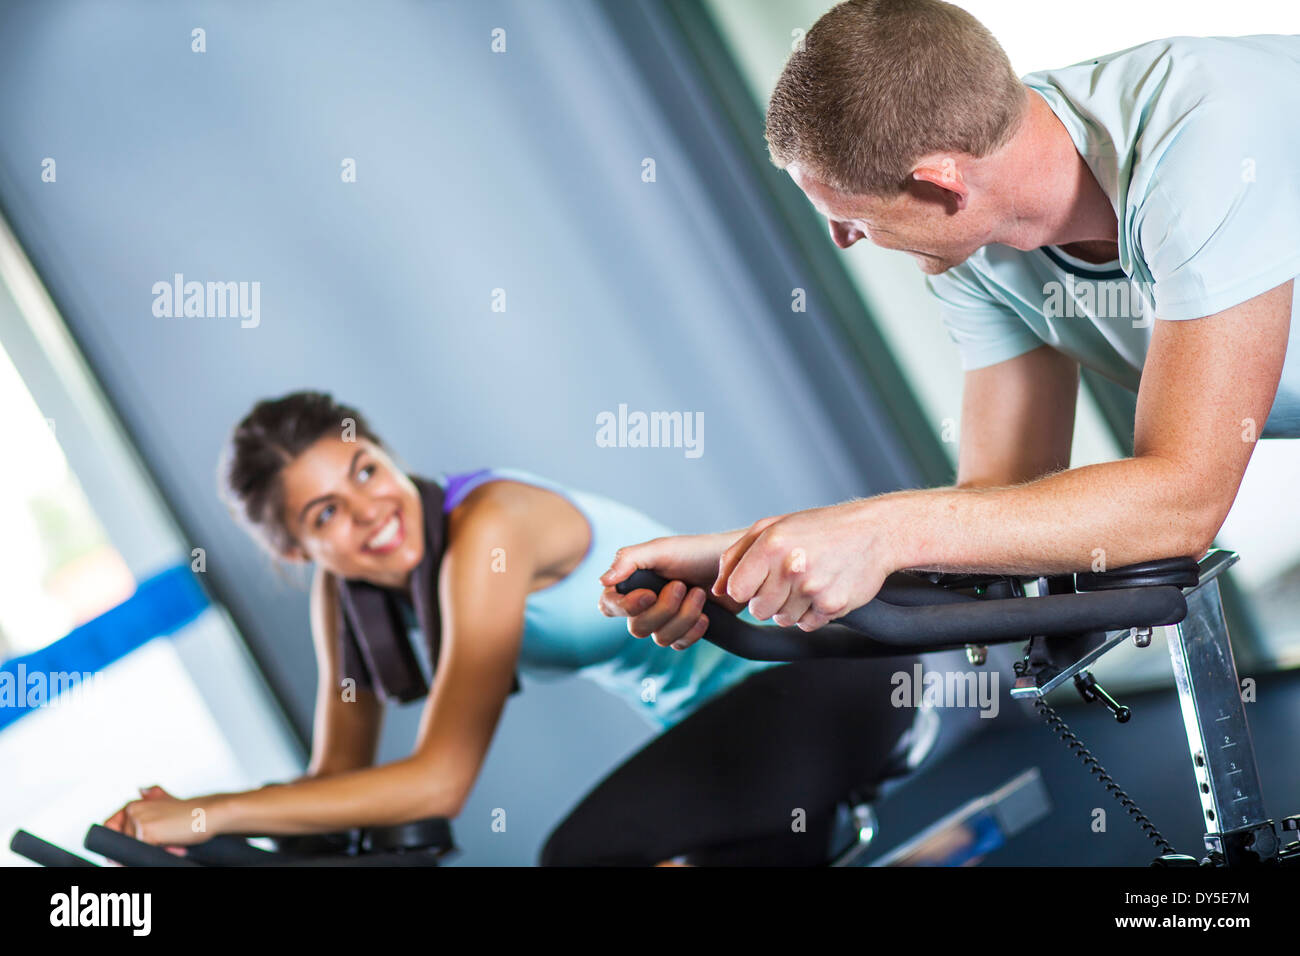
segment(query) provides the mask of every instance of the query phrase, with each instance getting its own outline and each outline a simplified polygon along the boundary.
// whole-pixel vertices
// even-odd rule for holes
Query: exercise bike
[[[1016,662],[1012,698],[1031,700],[1045,721],[1110,791],[1160,850],[1152,866],[1239,866],[1300,863],[1300,813],[1275,822],[1265,812],[1254,753],[1217,578],[1239,559],[1235,552],[1214,548],[1198,561],[1187,557],[1163,559],[1094,573],[1030,576],[898,572],[889,576],[875,599],[817,631],[754,625],[707,601],[709,626],[704,639],[745,658],[773,661],[894,656],[964,649],[973,667],[985,664],[989,645],[1025,642],[1023,658]],[[1120,724],[1128,721],[1132,712],[1104,691],[1087,668],[1129,638],[1139,647],[1149,647],[1155,627],[1165,628],[1205,829],[1203,858],[1179,854],[1103,768],[1043,698],[1070,681],[1085,701],[1106,707]],[[667,582],[651,571],[637,571],[616,588],[623,594],[643,588],[658,592]],[[860,857],[874,834],[874,815],[859,807],[864,823],[858,846],[849,848],[844,858]]]

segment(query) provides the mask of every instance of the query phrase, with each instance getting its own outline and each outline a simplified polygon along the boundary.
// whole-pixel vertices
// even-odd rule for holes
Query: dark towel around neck
[[[439,573],[446,544],[446,515],[444,511],[444,489],[436,483],[411,475],[421,499],[425,538],[425,555],[411,576],[411,602],[401,590],[385,588],[360,579],[338,579],[338,628],[341,651],[341,677],[354,679],[359,687],[371,687],[388,700],[406,703],[430,692],[408,636],[404,607],[413,604],[415,615],[427,646],[431,671],[436,671],[442,635],[438,590]],[[516,674],[512,694],[521,690]]]

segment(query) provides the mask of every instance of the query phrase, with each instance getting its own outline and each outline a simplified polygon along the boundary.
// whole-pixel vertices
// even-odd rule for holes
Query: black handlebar
[[[186,848],[184,857],[97,824],[90,827],[83,842],[86,849],[126,866],[167,867],[223,866],[339,866],[428,867],[455,851],[450,825],[446,818],[428,818],[396,825],[356,828],[343,833],[314,835],[308,838],[276,838],[277,850],[263,850],[247,842],[247,836],[220,835]],[[45,866],[93,866],[97,865],[23,831],[18,831],[10,844],[14,851]]]
[[[10,842],[11,851],[45,867],[53,868],[70,867],[80,867],[98,868],[96,864],[32,834],[22,829],[16,831]]]
[[[201,865],[194,861],[174,854],[159,846],[145,843],[96,823],[90,827],[84,841],[84,848],[127,866],[174,867],[195,867]]]
[[[1026,640],[1031,636],[1062,637],[1093,631],[1178,624],[1186,615],[1186,601],[1180,588],[1173,586],[1121,588],[1083,593],[1053,594],[1032,598],[981,598],[951,590],[911,573],[899,572],[889,576],[876,598],[817,631],[805,632],[796,627],[759,626],[748,623],[711,600],[704,605],[709,624],[704,638],[736,655],[754,660],[789,661],[823,658],[853,658],[891,656],[949,650],[972,644],[992,644]],[[638,570],[615,587],[622,594],[645,588],[657,594],[668,582],[650,570]]]

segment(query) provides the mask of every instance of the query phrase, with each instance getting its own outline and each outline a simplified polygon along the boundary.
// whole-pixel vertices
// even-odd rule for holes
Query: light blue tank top
[[[490,481],[510,480],[550,490],[564,497],[586,517],[592,535],[589,549],[580,564],[563,580],[529,595],[525,607],[525,626],[519,660],[519,670],[532,677],[578,674],[629,702],[652,725],[663,730],[677,723],[708,700],[757,671],[776,665],[780,662],[756,662],[735,656],[702,639],[684,652],[657,645],[650,639],[637,639],[628,632],[625,618],[606,618],[596,607],[602,586],[599,580],[620,547],[675,533],[632,508],[599,495],[568,489],[544,478],[517,469],[495,468],[445,478],[445,510],[449,512],[474,489]]]

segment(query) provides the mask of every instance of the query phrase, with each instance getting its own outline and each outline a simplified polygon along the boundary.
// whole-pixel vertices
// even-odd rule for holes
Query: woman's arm
[[[439,582],[444,636],[434,683],[423,712],[415,751],[410,757],[384,766],[338,773],[326,778],[224,797],[217,812],[218,832],[305,833],[351,826],[393,824],[426,817],[458,815],[474,784],[512,685],[522,635],[524,607],[536,565],[528,542],[501,508],[486,501],[460,529],[444,556]],[[504,548],[504,569],[494,571],[493,550]]]
[[[333,575],[318,568],[313,578],[310,609],[318,672],[311,759],[304,778],[317,778],[370,766],[374,761],[383,719],[383,704],[369,688],[355,688],[355,695],[345,697],[341,682],[338,635],[338,599],[337,582]]]
[[[333,831],[358,826],[394,824],[427,817],[454,817],[459,813],[475,781],[511,687],[522,635],[524,608],[537,563],[529,535],[496,504],[486,502],[460,527],[444,557],[440,578],[443,640],[433,688],[425,705],[415,752],[407,758],[379,767],[357,769],[241,793],[218,794],[182,801],[151,799],[132,802],[125,808],[128,820],[124,831],[150,843],[189,844],[223,833],[296,834]],[[201,808],[205,829],[196,833],[191,822]],[[494,549],[504,549],[506,562],[494,561]]]

